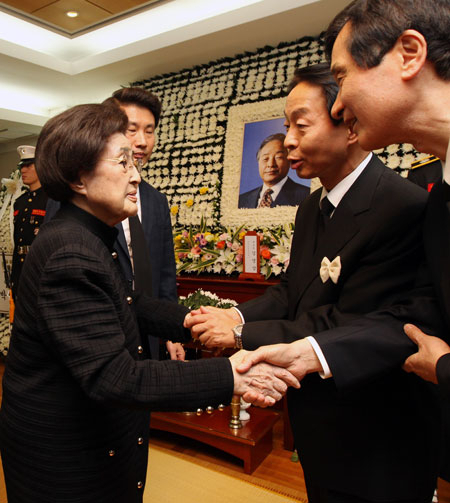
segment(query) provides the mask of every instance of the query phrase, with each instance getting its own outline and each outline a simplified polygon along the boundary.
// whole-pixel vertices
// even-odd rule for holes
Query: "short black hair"
[[[155,127],[157,127],[160,119],[162,106],[158,97],[152,93],[140,87],[125,87],[113,92],[112,96],[104,101],[103,104],[112,104],[118,106],[132,104],[148,110],[152,113],[155,119]]]
[[[301,81],[321,88],[325,99],[327,108],[330,118],[335,125],[341,124],[342,119],[336,120],[331,115],[331,111],[339,91],[339,88],[330,70],[330,67],[328,63],[320,63],[296,69],[292,78],[288,86],[288,93],[290,93]]]
[[[38,138],[35,153],[35,165],[39,179],[44,190],[50,198],[59,201],[68,201],[74,193],[69,185],[77,180],[81,172],[93,171],[111,136],[117,133],[125,133],[127,129],[128,119],[125,113],[119,108],[101,104],[86,104],[76,106],[50,119],[44,126]]]
[[[265,145],[272,141],[280,141],[284,149],[284,146],[285,134],[281,133],[277,133],[275,134],[269,135],[268,137],[264,138],[260,145],[256,155],[257,160],[259,161],[259,156],[261,151]]]
[[[444,80],[450,80],[450,38],[449,34],[450,18],[450,0],[354,0],[334,18],[327,30],[325,36],[325,48],[327,56],[330,60],[336,38],[344,26],[349,22],[351,29],[351,39],[348,49],[357,65],[362,68],[371,68],[379,65],[383,58],[394,46],[401,34],[408,29],[416,30],[423,35],[427,43],[427,58],[434,66],[438,76]]]

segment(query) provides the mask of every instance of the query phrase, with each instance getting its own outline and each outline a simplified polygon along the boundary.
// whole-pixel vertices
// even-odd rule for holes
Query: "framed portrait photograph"
[[[221,203],[222,224],[228,226],[238,226],[244,224],[251,227],[271,226],[293,222],[298,204],[310,193],[311,181],[299,178],[294,170],[290,169],[290,164],[287,158],[287,151],[284,146],[285,130],[283,113],[285,102],[285,98],[230,107],[228,120],[224,160],[224,168]]]

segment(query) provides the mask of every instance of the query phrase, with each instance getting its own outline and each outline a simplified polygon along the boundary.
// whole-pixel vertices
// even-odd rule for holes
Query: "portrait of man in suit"
[[[262,185],[240,195],[238,205],[239,208],[258,208],[282,206],[297,206],[309,193],[309,188],[295,182],[288,176],[290,164],[287,158],[287,150],[284,145],[285,136],[282,132],[267,136],[262,142],[256,154],[256,158],[258,165],[259,175],[263,183]]]

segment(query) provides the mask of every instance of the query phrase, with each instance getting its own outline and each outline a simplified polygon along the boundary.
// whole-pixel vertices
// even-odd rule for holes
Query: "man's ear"
[[[348,145],[352,145],[358,142],[358,138],[357,134],[350,129],[347,129],[348,140]]]
[[[425,64],[427,59],[427,43],[423,35],[419,32],[412,29],[408,29],[403,32],[398,39],[394,48],[397,52],[400,58],[401,68],[401,75],[403,80],[410,80],[418,74]]]

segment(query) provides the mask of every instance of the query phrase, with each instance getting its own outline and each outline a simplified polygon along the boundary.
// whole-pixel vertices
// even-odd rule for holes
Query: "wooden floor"
[[[292,453],[283,449],[283,426],[282,419],[274,426],[274,439],[272,452],[258,468],[251,475],[256,479],[264,479],[272,483],[282,484],[298,491],[298,495],[306,500],[306,492],[301,465],[297,462],[291,462]],[[243,478],[243,463],[232,456],[193,440],[166,432],[151,430],[150,451],[153,444],[173,451],[182,453],[201,460],[210,462],[229,469],[228,474],[232,470],[238,478]],[[438,483],[439,503],[450,503],[450,483],[439,479]]]
[[[155,430],[151,430],[150,449],[152,445],[159,446],[177,453],[181,453],[196,459],[213,463],[227,470],[228,474],[235,474],[236,478],[251,480],[250,478],[267,480],[271,483],[289,487],[296,491],[299,497],[306,499],[306,492],[300,463],[291,461],[292,453],[283,449],[283,426],[282,417],[274,427],[274,435],[273,450],[258,468],[253,472],[252,476],[248,476],[243,473],[243,465],[241,461],[230,455],[196,441],[170,433]],[[450,484],[439,479],[438,489],[439,493],[439,503],[450,503]],[[0,357],[0,379],[3,375],[4,361]],[[0,482],[0,496],[4,490],[2,476]],[[0,388],[0,402],[1,400],[1,386]],[[0,498],[1,503],[4,499]]]

